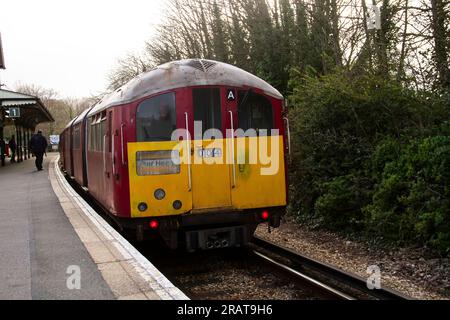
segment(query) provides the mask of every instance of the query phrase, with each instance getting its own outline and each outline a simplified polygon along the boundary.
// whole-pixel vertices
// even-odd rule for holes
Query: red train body
[[[170,247],[175,248],[184,243],[189,250],[244,245],[250,238],[258,223],[267,222],[274,227],[278,227],[286,205],[287,197],[285,162],[287,141],[283,116],[283,98],[280,93],[262,80],[242,70],[223,63],[207,60],[183,60],[165,64],[133,80],[114,92],[70,122],[61,135],[61,167],[80,185],[123,227],[135,230],[140,239],[146,234],[160,234]],[[156,154],[169,150],[167,144],[175,139],[157,137],[155,132],[160,132],[166,110],[171,116],[172,129],[189,129],[177,139],[187,148],[180,154],[206,158],[207,150],[217,150],[217,157],[232,157],[232,163],[214,166],[191,164],[167,165],[164,159],[140,159],[141,155]],[[279,170],[272,176],[263,176],[259,171],[264,165],[260,163],[239,162],[239,139],[257,139],[264,130],[276,129],[281,142]],[[193,122],[198,120],[203,120],[202,139],[207,128],[219,130],[223,137],[223,148],[209,149],[207,144],[200,146]],[[257,134],[253,137],[238,137],[228,133],[244,126],[243,131],[253,128]],[[159,201],[154,199],[157,190],[163,190],[165,198]],[[175,170],[169,173],[152,173],[167,170]],[[228,143],[233,144],[230,150],[224,146]],[[269,133],[266,137],[277,138]],[[161,121],[152,126],[152,121]]]

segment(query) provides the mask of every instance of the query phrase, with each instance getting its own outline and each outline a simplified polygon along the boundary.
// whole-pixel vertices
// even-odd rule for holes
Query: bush
[[[330,226],[333,230],[344,230],[348,232],[360,231],[363,222],[363,218],[360,212],[361,205],[367,203],[368,197],[368,193],[359,181],[360,177],[352,175],[335,177],[332,181],[322,183],[322,195],[318,197],[314,208],[317,215],[323,218],[323,222]]]
[[[369,228],[394,240],[405,242],[415,241],[421,243],[428,244],[441,250],[445,250],[450,247],[450,135],[437,135],[430,137],[413,139],[401,148],[396,158],[386,159],[386,164],[379,177],[380,182],[376,186],[372,204],[367,206],[364,210],[367,215]],[[382,142],[375,153],[374,161],[379,162],[379,151],[385,148],[386,143]]]
[[[354,78],[342,72],[326,76],[294,77],[290,84],[294,92],[290,97],[293,146],[293,159],[291,167],[291,212],[304,222],[312,221],[328,228],[384,236],[394,241],[426,243],[443,250],[448,245],[449,193],[449,127],[445,120],[449,119],[448,96],[437,96],[427,93],[420,93],[401,87],[394,82],[372,76]]]

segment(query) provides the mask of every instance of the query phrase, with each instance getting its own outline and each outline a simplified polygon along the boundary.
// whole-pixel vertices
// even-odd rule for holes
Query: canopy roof
[[[54,122],[54,118],[38,97],[12,91],[0,89],[0,112],[5,113],[5,125],[12,124],[13,120],[9,116],[9,108],[14,107],[20,108],[20,117],[15,119],[15,123],[29,129],[34,129],[38,124],[48,122]]]

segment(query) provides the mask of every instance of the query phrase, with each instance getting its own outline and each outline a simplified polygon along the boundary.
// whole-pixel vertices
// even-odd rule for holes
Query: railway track
[[[410,300],[411,298],[401,293],[388,288],[383,287],[379,289],[369,289],[366,280],[359,276],[339,269],[328,264],[313,259],[300,254],[292,250],[280,246],[274,243],[255,236],[252,241],[251,245],[254,253],[262,259],[304,281],[306,281],[322,290],[327,291],[338,299],[352,300],[363,299],[390,300]]]
[[[160,244],[150,243],[138,243],[134,245],[174,282],[193,299],[304,299],[341,299],[345,300],[368,299],[393,300],[405,300],[410,298],[396,291],[386,288],[371,291],[367,287],[366,280],[358,276],[338,269],[332,266],[307,257],[255,236],[248,248],[216,250],[191,254],[180,250],[172,251]],[[114,227],[118,226],[89,195],[71,179],[65,176],[69,183],[86,201]],[[254,290],[243,289],[238,286],[246,286],[246,282],[260,289]],[[266,295],[268,284],[274,286],[268,290],[273,292],[273,297]],[[217,282],[209,292],[207,288],[211,287],[209,282],[213,283]],[[242,281],[235,279],[238,275],[242,276]],[[287,295],[282,294],[286,291],[291,292]],[[224,288],[221,284],[228,284]]]
[[[165,276],[189,297],[194,300],[325,300],[334,299],[334,295],[303,280],[292,275],[268,262],[264,261],[249,248],[235,248],[221,249],[191,253],[179,251],[178,252],[168,251],[163,248],[157,249],[149,243],[135,244],[139,251],[145,255]]]

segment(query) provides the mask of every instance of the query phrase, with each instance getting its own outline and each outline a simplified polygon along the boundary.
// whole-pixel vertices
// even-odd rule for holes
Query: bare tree
[[[432,88],[437,84],[448,87],[449,79],[448,53],[449,49],[449,0],[252,0],[169,0],[164,21],[158,28],[156,36],[147,41],[145,50],[142,54],[130,55],[120,60],[117,67],[109,76],[109,90],[114,90],[142,72],[147,71],[155,65],[185,58],[210,58],[232,63],[271,82],[283,92],[287,91],[290,69],[295,68],[304,72],[308,66],[322,74],[332,72],[337,68],[343,68],[355,74],[373,73],[387,77],[416,88]],[[368,6],[377,5],[381,10],[381,30],[369,30],[367,26]]]
[[[449,41],[450,33],[448,29],[450,21],[449,20],[449,2],[444,0],[431,0],[432,20],[431,26],[432,25],[434,45],[434,56],[440,84],[445,88],[450,89],[450,74],[448,56],[448,51],[450,50]]]
[[[122,86],[129,81],[140,74],[147,71],[151,69],[154,65],[149,58],[145,55],[139,55],[129,54],[127,57],[123,58],[118,61],[118,65],[108,76],[108,83],[109,81],[108,89],[113,91]]]
[[[16,91],[38,97],[52,115],[55,120],[54,122],[41,124],[38,127],[46,136],[56,134],[60,134],[68,123],[96,101],[92,98],[61,98],[58,92],[52,89],[45,88],[40,85],[19,83],[14,87]]]

